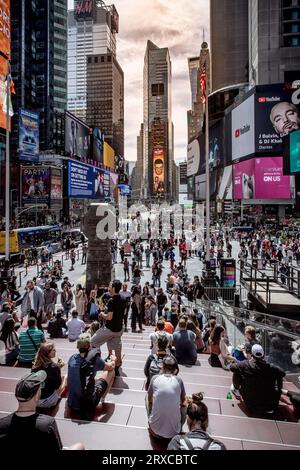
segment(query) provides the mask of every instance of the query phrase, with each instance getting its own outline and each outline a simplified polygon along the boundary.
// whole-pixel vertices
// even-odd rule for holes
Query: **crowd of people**
[[[122,336],[129,331],[139,334],[151,327],[149,342],[150,354],[144,366],[147,393],[146,407],[150,432],[167,450],[224,450],[226,446],[208,435],[208,411],[200,392],[188,398],[180,372],[180,366],[195,366],[199,354],[207,354],[211,366],[233,372],[231,393],[242,402],[253,416],[275,416],[282,396],[293,409],[295,417],[299,420],[299,395],[283,390],[284,371],[267,358],[256,331],[252,326],[245,326],[245,341],[237,348],[231,348],[223,323],[219,325],[216,317],[205,318],[201,307],[205,290],[199,276],[189,278],[186,267],[187,259],[191,256],[204,257],[205,246],[190,245],[184,238],[177,243],[180,259],[176,260],[176,243],[171,239],[152,241],[146,247],[140,241],[132,242],[132,263],[126,258],[124,247],[112,242],[112,257],[115,263],[120,255],[124,273],[124,281],[114,280],[109,287],[97,285],[88,293],[81,284],[73,285],[68,276],[63,276],[62,266],[58,263],[50,271],[47,265],[38,278],[27,281],[19,313],[15,307],[15,296],[19,295],[15,283],[1,283],[0,341],[0,365],[22,367],[32,370],[17,385],[15,394],[20,406],[16,412],[0,421],[0,435],[8,445],[19,440],[22,432],[27,438],[22,441],[26,446],[33,434],[39,443],[47,433],[49,449],[62,449],[62,444],[54,418],[43,414],[57,405],[67,390],[67,404],[77,418],[84,420],[92,420],[97,406],[105,401],[122,366]],[[272,251],[278,241],[250,234],[240,239],[241,251],[248,250],[253,257]],[[217,255],[219,262],[225,254],[232,256],[232,241],[229,232],[220,230],[211,240],[211,256]],[[76,344],[78,351],[68,359],[67,374],[63,375],[64,361],[56,356],[55,341],[59,338]],[[152,282],[142,282],[145,269],[150,270]],[[72,247],[66,247],[66,253],[73,269]],[[103,357],[103,345],[108,349],[107,358]],[[82,264],[86,263],[86,252],[82,251]],[[189,432],[181,432],[186,421]],[[83,444],[77,443],[73,448],[84,449]],[[258,240],[263,240],[258,250]],[[246,256],[239,256],[243,262]],[[285,243],[284,250],[289,250]]]

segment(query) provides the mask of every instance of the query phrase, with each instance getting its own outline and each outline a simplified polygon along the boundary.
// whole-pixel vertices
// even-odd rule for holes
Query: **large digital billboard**
[[[289,136],[285,140],[285,166],[284,164],[286,174],[291,174],[300,173],[300,130],[294,131],[296,132],[291,132]]]
[[[291,180],[289,176],[283,176],[283,157],[266,157],[264,158],[255,158],[233,165],[233,197],[237,200],[262,199],[291,199]]]
[[[19,112],[19,147],[18,152],[20,160],[26,160],[32,162],[38,162],[39,158],[39,117],[37,113],[28,110],[20,109]]]
[[[270,85],[257,87],[255,96],[256,112],[256,153],[270,152],[279,154],[283,154],[283,138],[295,130],[300,129],[299,104],[299,90],[291,84],[281,84],[277,85]]]
[[[254,95],[252,95],[243,102],[232,111],[232,159],[233,161],[255,153],[255,129],[254,106]]]
[[[292,132],[300,129],[300,89],[299,85],[300,81],[291,83],[257,86],[252,90],[250,96],[248,94],[244,101],[232,110],[230,114],[231,124],[231,132],[232,160],[234,161],[256,155],[283,155],[284,151],[283,144],[283,138]]]
[[[164,148],[161,146],[156,146],[153,150],[153,193],[156,194],[161,194],[165,193],[165,169]]]
[[[51,200],[62,200],[63,195],[62,194],[62,180],[61,169],[51,168],[51,193],[50,191]]]
[[[22,198],[22,204],[25,206],[36,204],[49,204],[50,192],[50,167],[31,166],[33,167],[22,167],[21,172]]]
[[[10,0],[0,0],[0,52],[10,59],[11,53],[11,32],[10,9]],[[8,63],[5,57],[0,56],[0,127],[6,129],[6,118],[7,100],[6,96],[7,94],[6,79],[8,71]]]
[[[201,172],[201,150],[203,150],[201,144],[200,138],[198,138],[194,140],[188,145],[187,152],[187,177],[189,177],[200,174]],[[205,168],[204,166],[204,170],[205,172]]]
[[[78,157],[88,159],[90,158],[90,152],[91,130],[88,126],[76,117],[69,112],[65,112],[65,151],[67,156],[74,157]]]
[[[68,193],[69,197],[81,198],[82,199],[105,199],[109,198],[111,193],[110,188],[110,173],[101,169],[93,167],[78,162],[70,161],[68,163]]]

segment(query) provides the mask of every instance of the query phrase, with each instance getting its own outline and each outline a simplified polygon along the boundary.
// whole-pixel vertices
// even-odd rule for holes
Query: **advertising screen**
[[[127,185],[123,184],[119,184],[121,185],[118,185],[119,191],[120,189],[121,196],[130,196],[131,194],[131,187]]]
[[[224,160],[224,143],[223,134],[224,126],[224,122],[225,121],[221,120],[209,129],[209,164],[210,168],[215,168],[221,165]]]
[[[93,131],[93,137],[92,135],[93,145],[93,160],[98,162],[102,164],[104,163],[104,135],[99,128],[95,128]]]
[[[94,198],[97,199],[106,199],[110,197],[110,177],[109,172],[106,172],[103,170],[98,169],[94,168]]]
[[[10,10],[10,0],[0,0],[0,51],[6,56],[10,59],[11,53],[11,33]],[[7,93],[6,87],[7,65],[7,61],[4,57],[0,56],[0,127],[6,129],[6,117],[7,101],[6,97]]]
[[[290,147],[289,145],[290,173],[292,174],[300,172],[300,130],[298,130],[290,134]]]
[[[69,161],[68,166],[69,177],[68,180],[68,191],[69,197],[92,199],[105,199],[110,197],[110,176],[109,172],[83,164],[71,161]]]
[[[21,170],[22,192],[22,205],[41,204],[48,204],[50,195],[50,167],[37,167],[23,167]]]
[[[291,181],[289,176],[283,176],[283,161],[282,157],[268,157],[264,158],[258,158],[239,163],[233,166],[233,197],[238,200],[257,199],[290,199],[291,195],[291,190],[290,185]]]
[[[153,150],[153,193],[156,194],[163,194],[165,191],[165,182],[164,184],[165,179],[164,158],[164,148],[160,146],[156,146]]]
[[[62,184],[61,171],[58,169],[51,169],[51,200],[61,200],[62,198]]]
[[[77,157],[89,159],[90,157],[90,149],[91,129],[80,120],[70,113],[65,111],[65,151],[68,156],[73,157],[77,156]]]
[[[19,109],[19,147],[18,151],[20,160],[25,160],[33,162],[38,162],[39,158],[39,118],[38,114],[24,109]]]
[[[233,259],[221,259],[221,286],[224,287],[229,287],[234,288],[236,285],[236,261]]]
[[[255,153],[255,129],[254,106],[254,95],[252,95],[232,111],[232,159],[233,161],[247,156]]]
[[[279,85],[258,86],[255,97],[256,103],[256,153],[270,152],[279,154],[283,154],[283,138],[291,133],[291,132],[300,128],[299,105],[299,91],[291,84],[277,84]]]
[[[74,13],[76,22],[77,21],[89,19],[93,17],[94,1],[95,0],[79,0],[76,5]]]

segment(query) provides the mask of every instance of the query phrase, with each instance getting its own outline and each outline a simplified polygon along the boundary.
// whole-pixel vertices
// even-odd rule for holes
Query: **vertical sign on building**
[[[10,0],[0,0],[0,53],[1,51],[0,60],[0,127],[6,129],[6,120],[7,98],[6,88],[7,66],[7,61],[6,57],[10,59],[11,53],[11,37],[10,14]]]

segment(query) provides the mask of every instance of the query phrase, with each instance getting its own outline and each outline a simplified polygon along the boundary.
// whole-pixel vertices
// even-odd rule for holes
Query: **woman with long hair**
[[[19,343],[18,336],[15,330],[15,322],[13,318],[7,318],[4,323],[1,331],[0,340],[0,364],[8,366],[13,366],[18,358],[19,352]]]
[[[209,341],[210,348],[211,352],[209,360],[210,365],[213,367],[228,369],[229,363],[236,362],[235,358],[231,355],[229,350],[225,341],[225,331],[224,327],[220,325],[216,325],[211,334]]]
[[[37,353],[33,364],[32,371],[35,372],[42,370],[46,371],[47,377],[44,383],[44,386],[41,390],[41,397],[38,403],[38,408],[43,408],[47,409],[56,406],[66,386],[66,377],[62,377],[61,370],[64,366],[64,363],[62,359],[58,358],[57,363],[53,360],[56,355],[56,350],[53,342],[45,342],[47,343],[42,343]]]
[[[226,450],[224,444],[210,437],[207,432],[208,424],[208,411],[207,407],[203,402],[203,396],[202,392],[197,394],[193,394],[192,397],[187,399],[187,423],[189,431],[188,433],[175,436],[168,445],[168,450],[183,450],[187,451],[196,450],[216,450],[214,451]]]
[[[99,317],[99,304],[97,298],[97,292],[96,290],[92,290],[90,293],[90,297],[88,302],[87,311],[89,318],[92,321],[97,321]]]

